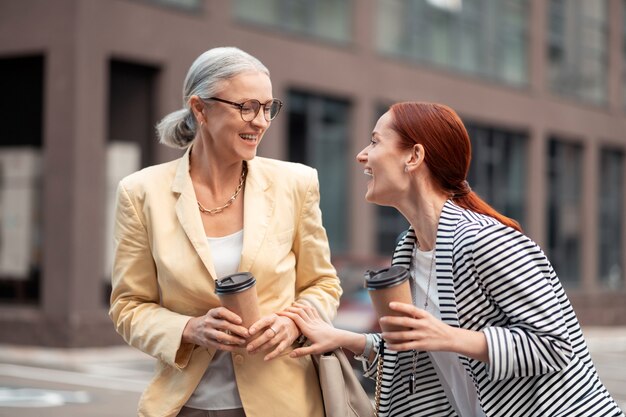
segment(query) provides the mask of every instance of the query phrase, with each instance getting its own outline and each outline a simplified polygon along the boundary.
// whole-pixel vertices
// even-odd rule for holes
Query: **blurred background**
[[[107,315],[112,257],[112,220],[115,187],[122,177],[146,166],[174,159],[182,153],[157,144],[153,126],[163,115],[182,107],[182,82],[191,63],[201,52],[216,46],[237,46],[258,57],[271,71],[274,93],[286,105],[261,144],[259,155],[309,164],[319,170],[323,216],[336,266],[345,290],[337,325],[361,332],[377,326],[361,283],[364,270],[388,265],[396,236],[408,226],[396,211],[364,202],[366,179],[354,157],[368,142],[376,120],[393,102],[411,100],[445,102],[461,115],[472,137],[473,157],[469,181],[473,189],[501,212],[520,221],[526,233],[543,247],[558,273],[591,341],[596,361],[606,359],[609,390],[626,392],[626,369],[616,368],[626,354],[626,0],[0,0],[0,262],[0,415],[12,415],[1,399],[31,398],[31,405],[46,392],[19,391],[15,388],[51,388],[46,379],[65,378],[88,391],[56,391],[56,400],[82,411],[80,404],[126,404],[130,411],[107,413],[76,411],[80,415],[132,415],[137,397],[150,374],[151,360],[123,346]]]

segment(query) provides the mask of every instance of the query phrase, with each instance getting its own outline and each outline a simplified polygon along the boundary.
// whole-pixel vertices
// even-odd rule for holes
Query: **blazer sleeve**
[[[500,380],[518,377],[525,377],[560,371],[566,367],[570,361],[573,351],[559,297],[564,296],[563,290],[547,258],[537,245],[524,235],[511,228],[500,224],[484,227],[477,232],[472,252],[475,270],[478,279],[484,287],[487,294],[505,316],[504,321],[507,325],[483,328],[487,340],[489,361],[487,369],[490,380]],[[495,317],[497,312],[491,312]]]
[[[160,305],[160,297],[155,264],[151,252],[146,227],[142,222],[129,194],[121,182],[117,191],[117,203],[115,219],[115,258],[113,266],[111,304],[109,314],[115,325],[117,331],[127,343],[154,357],[176,368],[186,367],[193,349],[193,344],[181,344],[182,331],[191,317],[172,312]]]
[[[331,321],[335,316],[342,290],[335,270],[330,261],[330,251],[326,232],[322,224],[322,216],[319,204],[320,199],[318,178],[316,170],[312,170],[307,186],[304,201],[301,207],[294,239],[293,249],[296,256],[296,301],[313,297],[325,311]]]

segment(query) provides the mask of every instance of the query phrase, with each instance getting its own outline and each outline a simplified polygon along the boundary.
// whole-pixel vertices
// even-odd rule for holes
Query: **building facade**
[[[376,120],[392,102],[411,100],[443,102],[456,110],[466,123],[472,140],[473,158],[469,181],[473,189],[504,214],[519,220],[526,233],[539,243],[553,263],[583,324],[626,324],[626,0],[251,0],[0,0],[0,107],[4,123],[0,135],[0,342],[60,346],[91,346],[120,342],[107,315],[115,186],[121,177],[144,166],[176,158],[181,153],[156,144],[154,126],[160,117],[181,107],[182,83],[190,63],[202,52],[214,46],[237,46],[260,58],[271,71],[274,95],[286,102],[282,113],[273,123],[260,148],[260,155],[307,163],[319,170],[323,215],[336,265],[348,290],[358,287],[364,269],[388,262],[396,235],[408,225],[394,210],[365,203],[366,178],[354,157],[368,142]]]

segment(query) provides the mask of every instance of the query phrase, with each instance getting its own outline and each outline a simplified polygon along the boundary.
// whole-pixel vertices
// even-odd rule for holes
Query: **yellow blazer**
[[[118,331],[129,344],[155,357],[157,361],[154,377],[140,399],[139,416],[175,416],[195,389],[215,353],[215,349],[180,343],[187,320],[221,304],[214,292],[215,271],[189,172],[189,150],[181,159],[141,170],[123,179],[118,186],[115,231],[116,252],[113,270],[110,315]],[[256,278],[261,314],[265,315],[282,310],[301,297],[315,297],[330,316],[334,317],[342,290],[330,257],[329,247],[319,208],[319,187],[316,170],[302,165],[258,157],[250,161],[244,196],[244,239],[239,271],[250,271]],[[262,354],[249,355],[242,349],[232,355],[238,389],[247,417],[323,417],[324,413],[317,376],[309,357],[292,359],[285,355],[265,363]]]

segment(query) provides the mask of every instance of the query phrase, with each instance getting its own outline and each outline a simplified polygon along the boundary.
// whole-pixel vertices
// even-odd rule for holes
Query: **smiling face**
[[[380,117],[372,133],[371,143],[357,155],[357,161],[364,165],[364,174],[370,178],[367,185],[366,201],[378,204],[396,207],[398,202],[405,197],[410,187],[409,176],[405,171],[406,162],[410,160],[412,149],[401,149],[399,135],[391,128],[392,114],[388,112]]]
[[[230,104],[215,101],[207,100],[203,110],[206,120],[201,126],[204,145],[208,147],[213,155],[223,161],[229,161],[252,160],[256,155],[257,149],[265,132],[271,124],[265,120],[262,107],[252,121],[247,122],[242,119],[240,109]],[[246,72],[238,75],[221,83],[220,88],[215,97],[238,103],[251,99],[255,99],[262,103],[273,99],[271,81],[266,74],[259,72]]]

